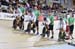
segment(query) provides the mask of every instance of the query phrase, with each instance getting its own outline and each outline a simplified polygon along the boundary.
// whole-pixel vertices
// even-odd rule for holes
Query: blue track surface
[[[38,47],[34,49],[75,49],[75,46],[72,46],[67,44],[63,44],[61,45],[57,45],[45,47]]]

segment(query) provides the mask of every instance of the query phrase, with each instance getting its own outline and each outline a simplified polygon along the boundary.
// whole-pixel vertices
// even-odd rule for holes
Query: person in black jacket
[[[47,35],[48,39],[50,34],[49,29],[49,27],[46,23],[45,26],[43,28],[42,33],[42,37],[45,37],[46,33]]]
[[[13,28],[16,29],[17,27],[18,25],[19,27],[20,17],[16,16],[16,17],[13,22]]]
[[[18,17],[18,16],[14,19],[13,24],[13,28],[16,29],[18,25],[19,29],[22,29],[23,31],[24,27],[24,19],[22,17]]]
[[[20,29],[24,30],[24,20],[23,16],[21,16],[20,25]]]

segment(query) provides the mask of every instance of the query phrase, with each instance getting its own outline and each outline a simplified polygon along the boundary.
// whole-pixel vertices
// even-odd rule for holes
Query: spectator
[[[13,8],[11,4],[8,8],[8,12],[11,13],[13,13]]]
[[[8,1],[6,0],[1,0],[1,4],[7,6],[9,6],[9,0]]]
[[[73,36],[74,25],[74,20],[75,20],[71,12],[69,19],[68,17],[68,22],[70,30],[69,35],[71,38],[72,40],[73,38],[72,34]]]
[[[50,23],[49,26],[49,30],[50,30],[52,34],[51,38],[53,39],[54,37],[54,30],[53,32],[54,24],[54,15],[52,14],[50,15],[49,16]]]

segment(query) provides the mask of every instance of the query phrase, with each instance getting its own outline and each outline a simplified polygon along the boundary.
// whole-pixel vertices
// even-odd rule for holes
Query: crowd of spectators
[[[39,3],[40,1],[35,2],[34,0],[33,1],[29,0],[28,1],[24,0],[0,0],[0,11],[5,12],[12,13],[16,12],[15,13],[23,11],[21,12],[24,12],[29,9],[34,9],[35,6],[39,8],[37,9],[41,11],[42,10],[40,9],[49,11],[50,7],[44,3],[40,4],[42,3]],[[22,11],[19,10],[20,8],[21,10]],[[17,12],[17,10],[18,10],[18,11]]]
[[[60,9],[62,8],[58,9],[56,8],[55,10],[45,3],[46,2],[40,3],[40,0],[35,1],[33,0],[0,0],[0,12],[15,13],[20,13],[25,14],[27,10],[34,10],[35,5],[36,6],[40,12],[44,12],[45,14],[44,15],[48,13],[48,12],[52,12],[52,10],[55,14],[55,16],[57,12],[58,14],[57,10],[60,11],[59,13],[64,10]]]

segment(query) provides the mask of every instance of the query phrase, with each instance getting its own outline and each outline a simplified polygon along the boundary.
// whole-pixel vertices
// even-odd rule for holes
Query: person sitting
[[[31,29],[33,32],[34,33],[35,33],[35,29],[36,25],[35,25],[34,21],[30,21],[27,26],[27,29],[24,31],[27,32],[30,34]]]
[[[48,39],[50,34],[49,29],[49,27],[46,23],[44,27],[43,26],[42,35],[41,33],[42,37],[45,37],[45,34],[47,34]]]
[[[59,30],[58,41],[64,41],[66,36],[66,34],[64,30],[64,22],[62,18],[60,18],[59,25],[60,26]]]
[[[64,28],[61,28],[58,36],[58,41],[65,41],[66,34],[65,33],[63,29]]]
[[[17,16],[15,20],[14,18],[13,24],[13,28],[16,29],[17,27],[18,25],[20,29],[24,29],[24,22],[23,24],[24,20],[23,21],[22,17]]]

